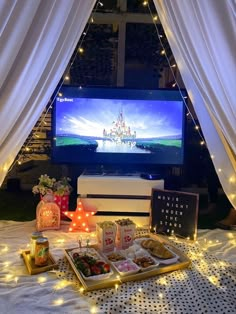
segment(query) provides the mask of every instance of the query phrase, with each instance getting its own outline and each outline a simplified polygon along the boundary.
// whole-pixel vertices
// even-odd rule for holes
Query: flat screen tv
[[[63,86],[55,99],[53,110],[53,130],[52,161],[56,163],[76,164],[85,169],[103,167],[115,170],[120,169],[127,170],[131,169],[143,171],[164,166],[182,165],[184,161],[184,142],[185,108],[183,98],[186,94],[185,91],[169,90],[164,89],[152,90],[139,90],[120,88],[81,88],[73,86]]]

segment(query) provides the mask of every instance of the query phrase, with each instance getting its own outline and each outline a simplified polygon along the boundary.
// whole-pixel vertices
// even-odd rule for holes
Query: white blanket
[[[57,272],[49,272],[36,275],[29,275],[19,251],[28,249],[31,234],[35,229],[35,221],[27,222],[0,221],[0,313],[14,314],[25,313],[43,314],[50,313],[76,313],[80,314],[99,313],[103,314],[120,313],[187,313],[216,313],[216,309],[221,313],[236,313],[236,232],[220,230],[198,230],[198,243],[193,244],[189,241],[173,240],[177,247],[185,252],[192,261],[191,269],[181,270],[137,282],[130,282],[123,284],[119,287],[100,290],[83,294],[78,288],[78,283],[60,279]],[[59,230],[44,231],[44,235],[49,238],[51,255],[58,261],[64,257],[64,248],[70,248],[78,246],[78,233],[67,233],[68,223],[64,222]],[[82,233],[82,238],[88,236]],[[96,241],[92,236],[90,241]]]

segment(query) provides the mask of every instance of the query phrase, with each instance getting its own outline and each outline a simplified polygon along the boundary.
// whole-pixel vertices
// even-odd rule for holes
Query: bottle
[[[35,257],[35,247],[37,238],[38,238],[43,236],[42,232],[33,232],[31,236],[30,245],[30,256],[33,260]]]
[[[36,240],[35,253],[35,265],[38,266],[44,266],[48,264],[49,254],[49,243],[48,238],[44,237],[41,237]]]

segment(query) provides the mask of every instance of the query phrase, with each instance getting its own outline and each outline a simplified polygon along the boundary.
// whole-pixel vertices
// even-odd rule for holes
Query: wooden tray
[[[162,264],[152,269],[134,274],[129,275],[121,277],[114,267],[113,267],[112,263],[110,263],[113,273],[109,278],[95,281],[85,280],[75,266],[71,257],[70,256],[69,252],[76,248],[69,249],[65,249],[65,255],[68,261],[75,273],[82,285],[85,291],[89,291],[111,287],[115,287],[115,284],[120,284],[124,282],[132,281],[136,281],[145,279],[161,274],[181,269],[187,268],[191,263],[188,257],[169,242],[167,238],[163,236],[152,234],[140,236],[143,237],[149,237],[155,240],[155,239],[160,241],[164,244],[168,245],[168,246],[173,252],[179,256],[178,261],[173,264],[167,265]],[[104,255],[98,250],[99,254]],[[96,248],[95,244],[93,247]]]
[[[32,275],[48,271],[54,269],[58,268],[58,266],[55,261],[51,254],[49,252],[49,256],[48,265],[44,266],[36,266],[34,261],[30,256],[30,251],[28,250],[22,252],[22,255],[27,268],[30,275]]]

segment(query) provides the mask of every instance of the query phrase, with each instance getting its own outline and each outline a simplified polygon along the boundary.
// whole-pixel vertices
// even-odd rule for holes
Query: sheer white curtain
[[[94,0],[0,0],[0,7],[0,122],[0,187],[5,177],[8,170],[49,100],[65,70],[87,22],[96,1]]]
[[[236,45],[236,4],[234,0],[164,0],[154,0],[157,11],[178,66],[183,80],[195,110],[216,170],[224,191],[235,208],[236,208],[236,97],[236,63],[235,59]]]

